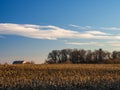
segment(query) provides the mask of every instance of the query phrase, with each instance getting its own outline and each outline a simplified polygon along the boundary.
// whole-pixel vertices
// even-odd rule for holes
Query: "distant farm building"
[[[20,60],[22,61],[14,61],[13,64],[26,64],[28,62],[24,61]]]

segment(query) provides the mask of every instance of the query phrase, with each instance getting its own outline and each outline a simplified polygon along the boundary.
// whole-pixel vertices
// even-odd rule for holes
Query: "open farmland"
[[[0,65],[0,90],[120,90],[120,64],[44,64],[42,65]]]

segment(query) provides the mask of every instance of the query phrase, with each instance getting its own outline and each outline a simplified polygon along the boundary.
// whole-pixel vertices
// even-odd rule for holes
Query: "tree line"
[[[111,52],[107,51],[101,49],[92,51],[92,50],[76,49],[63,49],[61,50],[52,50],[48,55],[48,57],[46,61],[45,62],[50,64],[57,63],[64,63],[69,62],[74,64],[85,63],[120,63],[120,51],[115,51]]]

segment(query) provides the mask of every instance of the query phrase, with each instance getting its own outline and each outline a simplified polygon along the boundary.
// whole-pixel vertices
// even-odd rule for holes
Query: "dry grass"
[[[0,85],[1,89],[6,89],[13,90],[17,89],[18,90],[24,89],[25,90],[63,90],[101,90],[120,90],[120,64],[53,64],[47,65],[49,64],[44,64],[42,65],[0,65]]]

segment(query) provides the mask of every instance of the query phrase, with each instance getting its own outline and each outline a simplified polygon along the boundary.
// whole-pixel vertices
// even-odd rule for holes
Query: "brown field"
[[[0,65],[0,90],[120,90],[120,64],[49,64],[45,64],[41,65]]]

